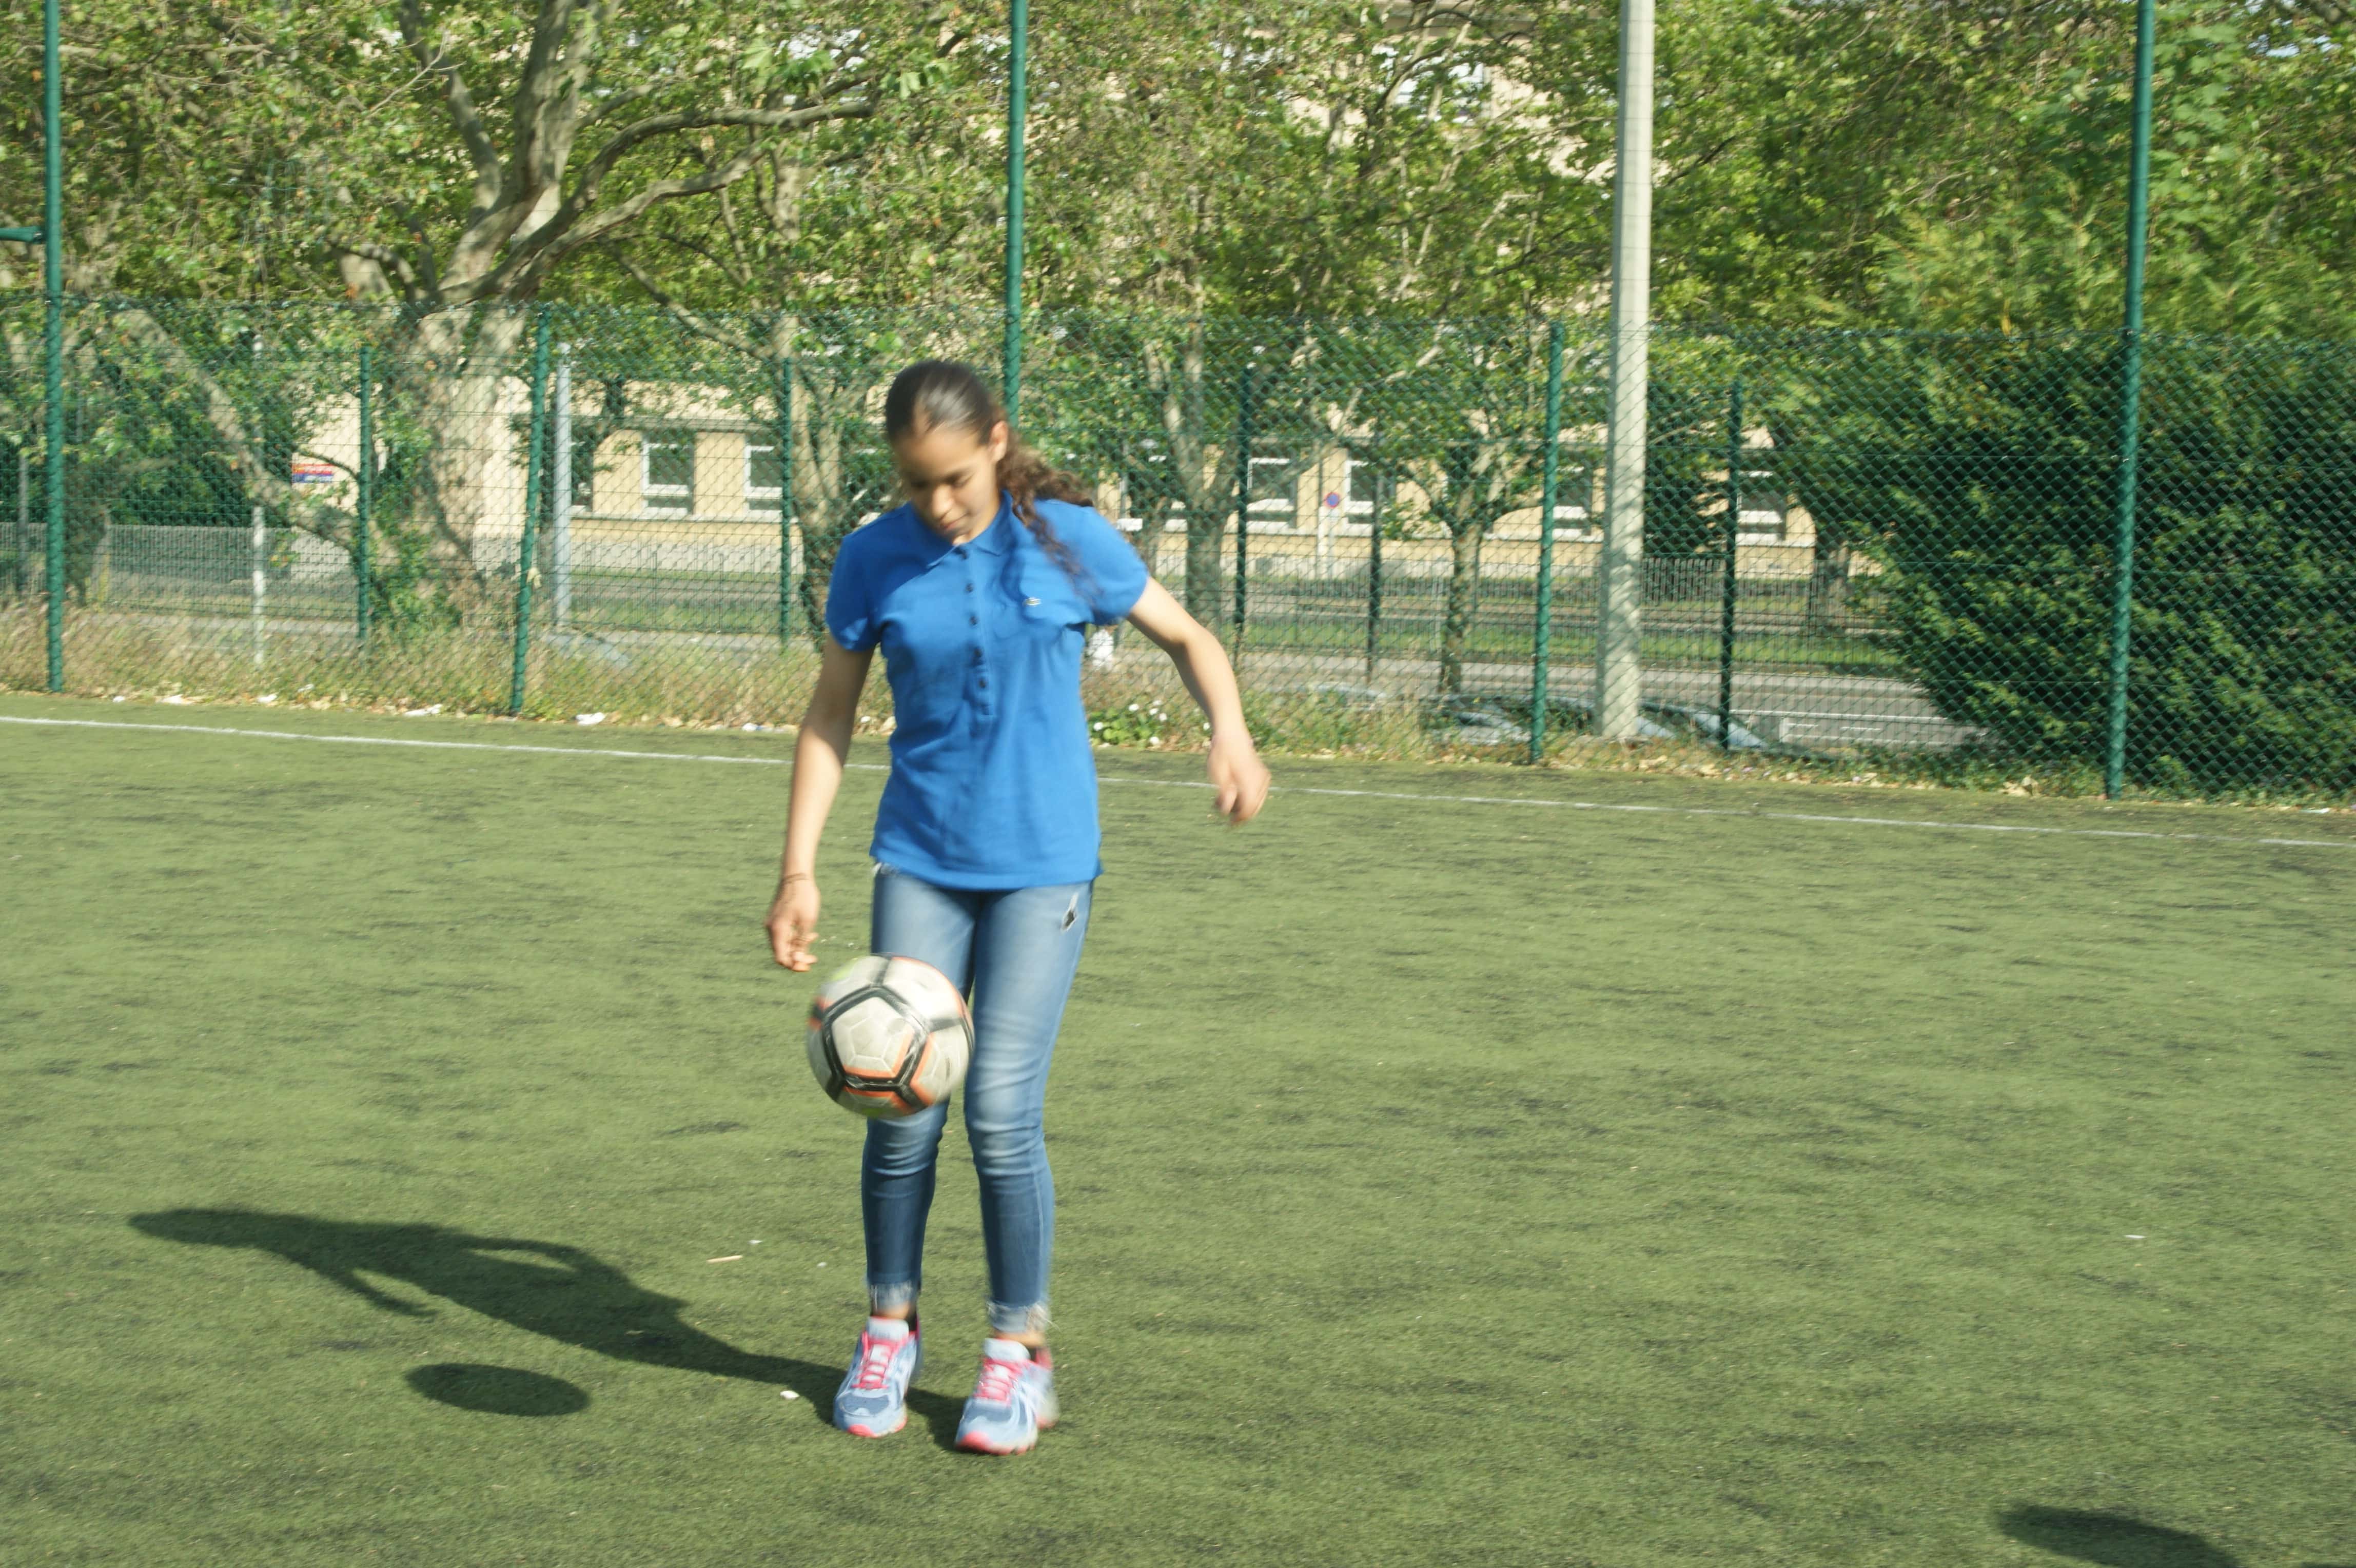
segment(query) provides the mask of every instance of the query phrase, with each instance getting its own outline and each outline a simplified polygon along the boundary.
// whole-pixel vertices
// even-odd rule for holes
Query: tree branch
[[[397,250],[370,242],[345,242],[330,239],[324,243],[329,254],[352,257],[372,263],[391,274],[412,298],[420,294],[417,275],[409,260]]]
[[[246,489],[283,510],[296,526],[333,543],[350,544],[349,514],[303,494],[284,471],[271,472],[234,399],[187,353],[181,344],[144,309],[131,308],[111,312],[107,323],[184,379],[203,395],[205,421],[236,456],[236,466]]]
[[[615,259],[626,274],[662,309],[692,333],[750,355],[759,355],[762,346],[749,338],[727,329],[701,313],[686,307],[664,291],[627,252],[616,252]]]
[[[723,107],[682,110],[649,116],[616,133],[584,169],[566,207],[576,213],[593,206],[606,177],[623,156],[639,145],[657,137],[693,130],[730,126],[792,130],[830,120],[870,117],[875,110],[873,99],[862,99],[849,104],[818,104],[794,109]],[[843,93],[861,91],[873,85],[869,79],[860,79],[843,85]]]
[[[454,124],[466,150],[474,173],[474,206],[477,212],[489,210],[497,204],[501,189],[501,164],[478,108],[455,61],[428,38],[421,0],[402,0],[399,23],[405,42],[423,70],[441,77]]]
[[[594,54],[594,39],[577,56],[568,48],[576,0],[540,0],[528,56],[511,98],[510,153],[501,190],[502,206],[521,206],[528,211],[537,206],[536,194],[561,182],[579,124],[580,91],[587,57]],[[594,35],[596,17],[593,15],[590,29]]]

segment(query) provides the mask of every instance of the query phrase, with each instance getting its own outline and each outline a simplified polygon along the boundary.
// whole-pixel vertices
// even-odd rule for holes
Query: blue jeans
[[[1093,883],[979,892],[943,888],[887,866],[879,866],[873,883],[871,951],[916,957],[939,969],[970,995],[976,1046],[964,1089],[966,1126],[979,1179],[991,1327],[1001,1333],[1044,1332],[1055,1197],[1044,1139],[1044,1100],[1054,1044],[1082,949],[1090,909]],[[945,1101],[916,1116],[869,1122],[862,1162],[862,1193],[869,1293],[880,1309],[909,1305],[921,1287],[923,1242],[948,1104]]]

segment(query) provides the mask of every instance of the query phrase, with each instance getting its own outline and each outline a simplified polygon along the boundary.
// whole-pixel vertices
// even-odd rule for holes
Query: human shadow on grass
[[[2015,1540],[2062,1556],[2111,1568],[2241,1568],[2237,1558],[2199,1535],[2140,1520],[2129,1515],[2029,1506],[2012,1509],[1999,1518],[1999,1529]]]
[[[1998,1526],[2010,1538],[2062,1556],[2111,1568],[2239,1568],[2241,1560],[2199,1535],[2144,1521],[2128,1515],[2029,1506],[2010,1509],[1999,1518]],[[2308,1563],[2304,1568],[2333,1568],[2330,1564]]]
[[[146,1235],[183,1243],[258,1250],[300,1266],[382,1311],[410,1317],[430,1317],[434,1308],[389,1294],[363,1275],[395,1281],[534,1334],[622,1360],[796,1389],[817,1419],[827,1421],[841,1368],[742,1350],[684,1321],[682,1301],[638,1286],[623,1271],[578,1248],[526,1239],[487,1237],[433,1224],[366,1223],[240,1209],[182,1208],[134,1216],[131,1225]],[[465,1408],[522,1415],[562,1414],[586,1406],[587,1395],[559,1380],[496,1367],[447,1364],[412,1370],[409,1384],[423,1396]],[[937,1394],[911,1390],[908,1402],[945,1444],[952,1444],[962,1405]]]

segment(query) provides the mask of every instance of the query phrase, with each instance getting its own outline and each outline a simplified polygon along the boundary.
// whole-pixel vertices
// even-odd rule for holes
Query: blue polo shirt
[[[1101,872],[1095,768],[1079,687],[1085,626],[1118,623],[1135,606],[1149,579],[1141,558],[1116,529],[1091,508],[1042,499],[1035,509],[1084,568],[1076,579],[1056,564],[1004,499],[993,521],[965,545],[950,546],[905,505],[856,530],[842,542],[830,584],[825,622],[835,643],[852,652],[881,648],[895,711],[891,771],[879,809],[872,852],[876,860],[940,886],[991,890],[1090,881]]]

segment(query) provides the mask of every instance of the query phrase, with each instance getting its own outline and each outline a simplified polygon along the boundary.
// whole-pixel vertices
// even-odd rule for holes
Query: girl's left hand
[[[1271,785],[1271,775],[1247,736],[1215,737],[1209,754],[1207,774],[1216,791],[1216,811],[1233,825],[1241,825],[1259,812]]]

